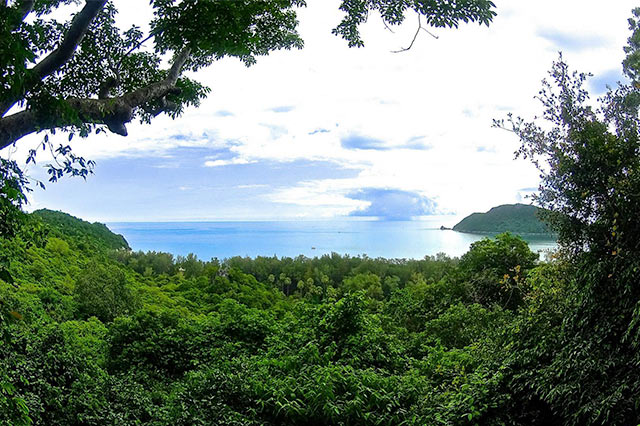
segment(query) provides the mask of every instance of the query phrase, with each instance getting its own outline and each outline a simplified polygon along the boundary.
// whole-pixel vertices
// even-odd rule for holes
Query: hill
[[[484,213],[473,213],[465,218],[453,227],[454,231],[469,233],[496,233],[509,232],[517,234],[551,234],[546,224],[539,219],[540,208],[531,205],[517,204],[509,204],[495,207]]]
[[[33,212],[32,214],[40,219],[62,235],[88,240],[110,249],[117,249],[124,248],[129,250],[130,248],[126,240],[122,235],[111,232],[106,225],[97,222],[93,223],[88,222],[63,212],[46,209],[41,209]]]

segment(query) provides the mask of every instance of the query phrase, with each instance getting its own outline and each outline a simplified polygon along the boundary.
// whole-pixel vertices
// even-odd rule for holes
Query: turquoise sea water
[[[450,226],[457,221],[450,216],[438,217],[417,221],[375,221],[353,220],[323,221],[228,222],[151,222],[107,223],[108,227],[114,232],[124,235],[133,250],[149,250],[169,252],[177,255],[196,254],[200,259],[207,260],[214,257],[222,259],[234,256],[285,256],[294,257],[300,255],[312,257],[335,252],[340,254],[359,255],[365,254],[370,257],[401,258],[412,258],[417,259],[443,252],[450,256],[459,256],[466,252],[472,242],[482,239],[485,235],[464,234],[448,230],[439,230],[441,225]],[[555,248],[555,241],[538,237],[526,237],[532,250],[545,250]]]

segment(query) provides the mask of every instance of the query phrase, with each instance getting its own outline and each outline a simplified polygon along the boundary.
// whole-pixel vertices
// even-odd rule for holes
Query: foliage
[[[287,424],[429,424],[434,418],[444,424],[478,423],[499,424],[510,417],[499,410],[509,399],[503,390],[504,376],[486,348],[497,343],[495,329],[506,329],[514,317],[499,307],[474,305],[466,276],[457,260],[442,256],[420,260],[391,260],[333,255],[316,258],[237,258],[204,262],[192,256],[174,258],[166,253],[133,253],[108,245],[117,238],[95,232],[104,229],[71,217],[59,217],[42,224],[49,230],[44,242],[27,247],[17,237],[11,240],[7,254],[12,257],[12,272],[20,287],[0,286],[0,298],[22,318],[5,325],[11,340],[0,349],[0,371],[7,372],[4,382],[14,390],[15,401],[24,405],[33,424],[230,424],[264,425]],[[16,422],[20,415],[14,410],[3,413],[2,422]],[[97,250],[84,250],[89,241]],[[29,216],[48,218],[40,212]]]
[[[0,279],[0,298],[7,313],[0,324],[5,337],[0,342],[0,424],[247,425],[423,425],[427,424],[540,425],[632,425],[640,418],[637,396],[640,392],[640,304],[638,228],[639,96],[637,82],[609,91],[594,110],[582,85],[587,76],[571,73],[561,60],[551,69],[555,84],[545,83],[540,98],[545,108],[544,124],[512,118],[507,120],[523,143],[520,154],[539,164],[543,179],[537,199],[564,247],[547,262],[539,262],[523,240],[508,233],[478,241],[460,260],[440,256],[418,260],[393,260],[331,255],[313,259],[265,257],[203,261],[192,255],[176,258],[164,252],[130,253],[124,240],[100,226],[59,214],[24,215],[18,230],[1,237],[0,254],[15,285]],[[634,12],[625,67],[628,76],[636,80],[640,9]],[[383,10],[390,2],[365,2],[344,4],[354,10]],[[39,2],[36,10],[44,11],[58,2]]]
[[[539,254],[531,252],[526,243],[520,237],[506,233],[498,235],[494,240],[486,238],[472,244],[469,251],[461,257],[460,267],[470,282],[474,301],[486,305],[498,304],[504,308],[514,309],[521,304],[523,298],[526,293],[526,274],[535,264]]]
[[[134,296],[127,285],[125,273],[115,266],[107,265],[101,265],[97,263],[89,263],[84,270],[78,274],[74,290],[74,300],[81,318],[96,317],[103,322],[109,322],[118,316],[134,312],[137,304]]]
[[[15,161],[11,161],[0,158],[0,238],[9,238],[13,236],[19,227],[22,220],[22,215],[20,208],[26,201],[26,193],[28,190],[28,181],[26,177],[20,169]]]
[[[364,46],[358,30],[359,25],[366,21],[372,12],[378,12],[386,25],[398,25],[404,22],[407,15],[407,11],[412,9],[417,12],[419,17],[424,17],[427,25],[435,27],[458,27],[460,22],[477,22],[481,25],[489,25],[495,15],[493,2],[486,0],[476,0],[452,3],[441,0],[426,2],[422,1],[412,2],[399,2],[395,0],[378,0],[348,1],[344,0],[341,4],[340,9],[345,12],[345,16],[338,26],[332,32],[341,36],[348,41],[349,46]]]
[[[546,214],[564,249],[571,272],[568,283],[557,275],[546,285],[552,293],[562,294],[565,300],[547,296],[536,300],[552,302],[541,317],[533,316],[519,326],[513,339],[516,352],[512,382],[520,394],[528,394],[529,401],[538,401],[536,410],[558,415],[568,424],[635,424],[640,415],[636,396],[640,390],[640,376],[638,372],[638,333],[640,294],[637,275],[640,256],[638,241],[640,229],[634,215],[640,209],[640,95],[637,82],[637,42],[640,31],[635,20],[640,14],[638,8],[629,22],[632,32],[623,69],[634,82],[611,89],[593,105],[584,86],[588,75],[572,72],[562,58],[554,64],[550,74],[552,81],[544,81],[539,97],[544,109],[544,123],[509,117],[511,128],[521,139],[522,145],[518,154],[533,161],[540,168],[542,180],[536,201],[550,212]]]
[[[103,248],[112,249],[119,249],[130,250],[129,246],[122,235],[112,233],[104,224],[98,223],[91,223],[84,221],[62,212],[45,209],[33,211],[33,215],[39,218],[45,223],[54,228],[54,233],[63,234],[68,237],[77,237],[73,240],[84,240],[83,243],[87,245],[98,245]]]

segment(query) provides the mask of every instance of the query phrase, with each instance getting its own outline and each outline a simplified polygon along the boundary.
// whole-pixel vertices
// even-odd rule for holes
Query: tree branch
[[[82,10],[73,18],[71,25],[60,46],[52,52],[40,62],[31,70],[36,78],[41,80],[52,73],[66,63],[72,56],[85,34],[90,24],[98,13],[104,6],[108,0],[87,0],[86,4]]]
[[[399,50],[392,51],[392,53],[399,53],[407,51],[411,49],[415,42],[419,34],[420,30],[422,30],[426,32],[434,38],[438,40],[438,36],[435,35],[422,26],[421,20],[421,16],[422,15],[418,14],[418,27],[410,44],[408,47],[399,49]]]
[[[30,74],[29,82],[24,87],[22,96],[36,84],[61,67],[71,58],[85,34],[89,26],[95,17],[104,6],[108,0],[87,0],[84,7],[73,19],[70,27],[60,45],[35,66],[29,70]],[[0,104],[0,117],[4,115],[22,97],[15,97],[5,101]],[[21,2],[21,6],[29,3],[29,0]]]
[[[32,109],[25,110],[0,119],[0,151],[26,135],[43,130],[78,125],[78,119],[83,123],[106,124],[111,131],[122,136],[128,135],[125,125],[133,119],[135,109],[156,101],[160,101],[161,109],[155,110],[156,114],[168,109],[175,108],[175,104],[166,101],[165,97],[170,94],[177,94],[181,91],[175,85],[183,67],[190,56],[190,48],[185,48],[177,54],[166,78],[118,97],[101,99],[73,98],[66,100],[67,106],[76,114],[69,114],[69,111],[48,111],[41,113]]]
[[[157,32],[151,31],[149,35],[145,38],[129,49],[122,57],[117,67],[118,69],[122,64],[123,60],[128,56],[134,51],[139,48],[147,41],[153,37],[160,33],[161,32]]]
[[[191,51],[188,46],[178,53],[170,70],[167,79],[172,85],[175,85],[183,67],[187,60],[189,59]]]
[[[118,86],[119,86],[120,82],[118,78],[110,77],[109,76],[105,82],[100,85],[98,93],[98,99],[107,99],[109,96],[111,90]]]

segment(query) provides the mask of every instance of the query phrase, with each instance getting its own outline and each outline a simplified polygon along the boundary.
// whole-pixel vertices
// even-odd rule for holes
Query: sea
[[[458,257],[465,253],[473,242],[488,237],[484,235],[461,233],[450,230],[440,230],[441,226],[452,226],[458,220],[451,216],[430,216],[425,219],[408,221],[352,220],[313,221],[307,220],[290,221],[218,222],[111,222],[106,225],[114,232],[123,235],[133,250],[160,251],[185,256],[191,252],[202,260],[231,258],[235,256],[250,257],[262,256],[295,257],[301,255],[308,257],[317,257],[334,252],[343,255],[407,259],[420,259],[442,253],[452,257]],[[534,236],[523,236],[532,250],[540,252],[542,258],[557,247],[556,242],[548,237]]]

